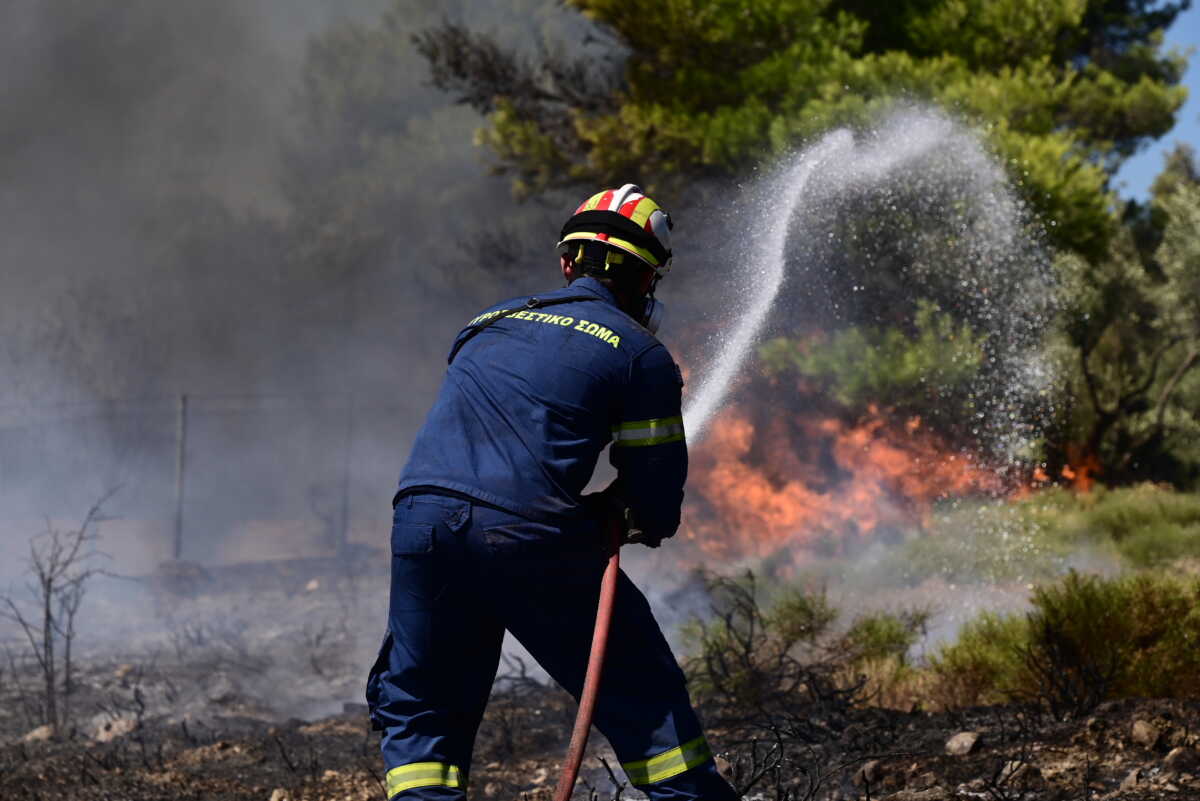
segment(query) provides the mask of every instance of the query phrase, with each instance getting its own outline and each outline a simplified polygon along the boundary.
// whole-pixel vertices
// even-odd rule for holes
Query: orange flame
[[[770,418],[757,426],[743,411],[731,409],[713,421],[708,439],[694,449],[689,487],[701,497],[687,507],[681,532],[708,553],[722,557],[765,556],[791,545],[810,546],[822,539],[836,547],[883,530],[900,531],[926,521],[934,503],[941,498],[978,493],[997,493],[1003,488],[997,474],[966,455],[953,452],[915,416],[897,424],[873,406],[865,418],[852,424],[835,417]]]
[[[1062,477],[1070,482],[1072,488],[1080,493],[1089,493],[1095,482],[1095,477],[1100,471],[1101,466],[1100,461],[1096,453],[1090,450],[1084,452],[1080,447],[1067,446],[1068,464],[1064,465],[1061,471]]]

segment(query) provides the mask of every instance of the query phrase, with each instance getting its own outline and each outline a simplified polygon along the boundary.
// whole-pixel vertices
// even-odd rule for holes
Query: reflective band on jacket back
[[[673,777],[704,763],[713,755],[704,737],[701,736],[678,747],[643,761],[627,763],[622,766],[633,785],[643,785],[657,783]]]
[[[614,446],[648,446],[683,440],[684,436],[683,420],[681,416],[622,423],[612,429]]]
[[[390,799],[397,794],[410,789],[433,786],[443,786],[454,788],[462,786],[458,766],[439,762],[421,762],[400,766],[389,770],[386,775],[387,797]]]

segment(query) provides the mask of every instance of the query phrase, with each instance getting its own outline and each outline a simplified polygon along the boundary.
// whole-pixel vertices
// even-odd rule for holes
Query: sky
[[[1178,17],[1166,34],[1166,44],[1184,51],[1194,48],[1189,57],[1189,68],[1183,79],[1183,84],[1188,88],[1189,98],[1179,113],[1174,128],[1150,147],[1128,160],[1117,173],[1116,186],[1120,195],[1125,198],[1146,199],[1153,180],[1163,167],[1165,154],[1179,141],[1190,144],[1200,150],[1200,2]]]

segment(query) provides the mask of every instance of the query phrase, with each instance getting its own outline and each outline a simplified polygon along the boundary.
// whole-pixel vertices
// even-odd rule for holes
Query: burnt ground
[[[992,707],[939,715],[874,709],[852,710],[824,743],[787,747],[782,761],[768,732],[756,741],[735,742],[729,732],[710,733],[724,772],[753,799],[891,799],[895,801],[934,801],[940,799],[1200,799],[1200,702],[1129,700],[1104,704],[1083,720],[1057,721],[1013,707]],[[55,741],[44,727],[20,734],[9,731],[0,750],[0,799],[40,799],[260,801],[324,801],[383,798],[381,765],[363,707],[349,704],[343,712],[312,721],[274,721],[239,710],[237,698],[215,702],[208,719],[178,720],[138,712],[136,696],[172,679],[120,665],[88,670],[83,680],[108,689],[111,698],[124,693],[134,706],[112,710],[108,720],[89,731],[78,729]],[[477,743],[472,797],[549,801],[575,707],[562,692],[524,680],[497,688]],[[591,749],[576,799],[631,799],[641,797],[607,773],[614,760],[602,744]],[[959,745],[964,753],[948,754],[948,742]]]
[[[0,668],[0,799],[115,801],[165,799],[221,801],[324,801],[384,798],[381,761],[360,700],[365,668],[379,642],[373,627],[351,625],[384,609],[378,581],[354,582],[300,572],[281,583],[259,576],[239,579],[240,592],[131,595],[106,601],[98,592],[91,619],[109,621],[99,644],[80,649],[70,726],[59,739],[39,725],[37,673],[15,639],[4,640],[7,658]],[[1058,720],[1034,709],[1004,705],[945,713],[907,712],[856,705],[808,709],[801,700],[784,711],[736,714],[737,724],[714,724],[709,735],[722,769],[749,800],[889,799],[893,801],[1200,798],[1200,701],[1135,699],[1107,703],[1076,719]],[[510,659],[478,736],[470,793],[474,799],[550,801],[575,711],[571,698],[525,673]],[[621,783],[614,757],[595,733],[575,799],[605,801],[643,797]],[[727,708],[707,720],[731,719]]]

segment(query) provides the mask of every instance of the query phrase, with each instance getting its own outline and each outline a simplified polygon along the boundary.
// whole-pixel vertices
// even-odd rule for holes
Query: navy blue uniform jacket
[[[612,440],[610,456],[637,524],[653,538],[672,536],[677,527],[687,469],[687,455],[682,422],[680,372],[665,347],[647,330],[617,307],[614,297],[600,282],[585,276],[565,288],[535,296],[542,299],[584,295],[587,300],[522,311],[492,324],[465,343],[450,365],[438,397],[418,435],[400,482],[400,491],[429,485],[461,493],[533,520],[567,526],[585,518],[581,497],[604,447]],[[528,296],[498,304],[473,319],[458,335],[456,345],[473,324],[495,317],[497,311],[522,307]]]

